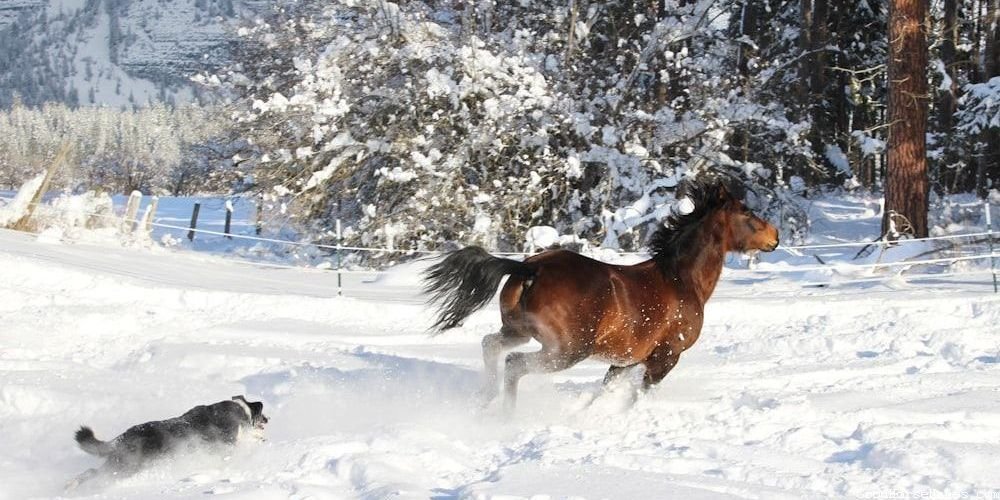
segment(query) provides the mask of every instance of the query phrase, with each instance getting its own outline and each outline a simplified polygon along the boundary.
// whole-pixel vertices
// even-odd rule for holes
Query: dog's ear
[[[262,418],[264,422],[267,422],[266,417],[263,416],[263,404],[260,402],[249,402],[248,405],[250,408],[252,417]]]
[[[241,401],[245,403],[247,403],[247,401],[243,395],[232,396],[231,400],[236,401]]]

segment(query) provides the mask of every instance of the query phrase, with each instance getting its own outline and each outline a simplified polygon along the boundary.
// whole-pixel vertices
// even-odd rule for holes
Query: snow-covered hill
[[[662,386],[634,400],[628,387],[606,392],[598,385],[606,367],[591,361],[559,374],[525,378],[518,415],[506,422],[493,407],[482,411],[470,402],[480,379],[480,337],[499,326],[495,305],[473,316],[464,327],[431,339],[424,332],[432,317],[418,296],[414,264],[377,278],[348,274],[345,297],[337,297],[333,273],[253,266],[184,251],[75,244],[0,230],[0,447],[0,498],[57,497],[68,479],[99,461],[75,448],[71,433],[80,423],[93,426],[99,437],[111,437],[132,424],[177,415],[191,407],[242,393],[264,400],[270,421],[267,443],[239,447],[226,456],[205,454],[177,459],[115,483],[73,493],[84,498],[186,498],[223,493],[235,498],[912,498],[995,498],[1000,488],[992,463],[1000,453],[1000,330],[1000,298],[992,293],[987,273],[908,284],[804,289],[786,281],[771,280],[748,285],[725,279],[706,312],[706,331]]]
[[[76,104],[143,105],[151,101],[189,101],[195,97],[195,92],[187,78],[197,71],[215,67],[226,61],[225,45],[229,39],[232,22],[266,7],[266,2],[238,0],[54,0],[47,2],[32,0],[0,0],[0,106],[8,106],[16,93],[29,105],[54,100]]]

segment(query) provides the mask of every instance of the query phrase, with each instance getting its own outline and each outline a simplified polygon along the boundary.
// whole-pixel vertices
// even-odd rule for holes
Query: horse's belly
[[[591,357],[599,361],[615,366],[630,366],[640,362],[643,360],[632,356],[624,355],[618,355],[606,353],[594,353]]]
[[[600,337],[595,342],[592,357],[616,366],[627,366],[641,362],[649,356],[654,346],[650,343],[641,341],[630,335],[609,335]]]

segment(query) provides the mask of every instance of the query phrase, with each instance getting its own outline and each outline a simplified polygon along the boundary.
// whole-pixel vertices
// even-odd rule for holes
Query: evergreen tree
[[[927,9],[926,0],[891,0],[889,14],[889,58],[888,65],[889,95],[888,100],[889,140],[887,160],[887,175],[885,187],[885,213],[883,217],[883,232],[889,232],[893,223],[891,213],[895,212],[907,218],[916,237],[928,236],[928,189],[926,143],[926,128],[928,112],[927,55],[925,20]]]

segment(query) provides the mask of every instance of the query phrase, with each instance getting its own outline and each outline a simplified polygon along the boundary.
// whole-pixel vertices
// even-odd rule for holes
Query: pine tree
[[[993,126],[983,130],[983,147],[982,154],[979,160],[976,177],[976,190],[979,195],[985,197],[988,189],[992,185],[1000,181],[1000,128]],[[1000,0],[985,0],[988,2],[986,18],[984,24],[983,72],[987,81],[1000,75]]]
[[[926,237],[928,233],[928,187],[926,145],[926,130],[928,111],[928,89],[926,76],[927,56],[925,21],[927,10],[927,0],[891,0],[889,12],[888,108],[889,136],[885,190],[885,213],[883,217],[883,232],[889,232],[891,222],[890,212],[895,212],[907,218],[911,224],[916,237]]]

